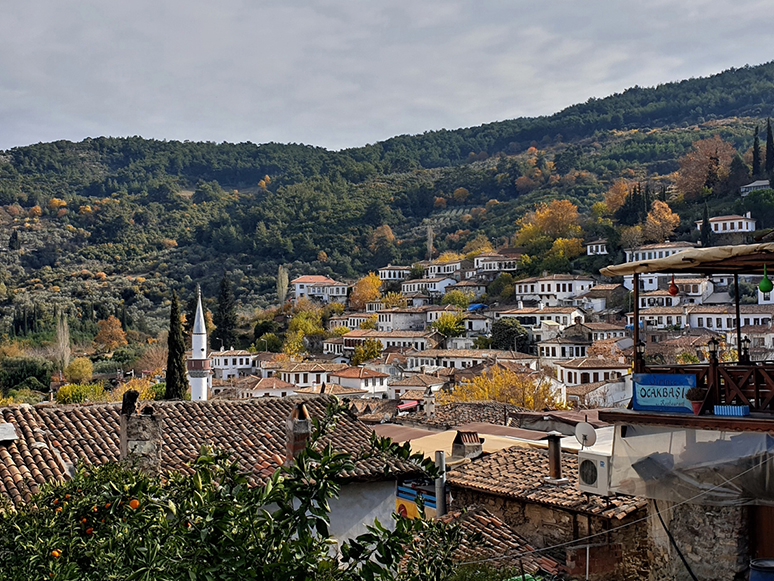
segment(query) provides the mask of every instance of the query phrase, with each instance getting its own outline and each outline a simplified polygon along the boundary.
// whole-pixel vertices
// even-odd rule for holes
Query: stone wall
[[[642,580],[648,578],[650,549],[647,522],[639,523],[617,530],[613,529],[644,517],[644,510],[621,520],[612,520],[568,511],[553,507],[485,493],[469,489],[452,487],[452,509],[459,509],[475,505],[483,506],[513,528],[536,548],[544,548],[569,542],[592,535],[597,535],[586,543],[573,547],[562,546],[545,552],[560,562],[565,562],[572,577],[585,577],[586,563],[586,544],[589,544],[589,579],[596,581]]]
[[[748,539],[750,530],[749,511],[748,507],[717,507],[689,504],[680,505],[673,509],[674,502],[658,501],[658,507],[666,525],[695,575],[703,581],[727,581],[747,579],[747,569],[749,561]],[[652,563],[649,581],[690,581],[691,577],[671,543],[659,520],[652,501],[648,505],[649,520],[648,525],[651,539]]]

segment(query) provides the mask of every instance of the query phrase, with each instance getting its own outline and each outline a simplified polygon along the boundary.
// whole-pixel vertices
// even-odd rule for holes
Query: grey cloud
[[[765,1],[700,0],[635,2],[593,0],[540,2],[485,0],[473,2],[431,0],[282,2],[270,1],[136,0],[129,2],[31,0],[5,6],[0,27],[0,148],[58,139],[77,139],[99,135],[138,135],[167,139],[302,142],[336,148],[356,146],[402,133],[466,126],[525,115],[549,114],[573,103],[619,91],[636,84],[647,86],[769,60],[762,48],[771,43],[774,33],[766,29],[770,8]]]

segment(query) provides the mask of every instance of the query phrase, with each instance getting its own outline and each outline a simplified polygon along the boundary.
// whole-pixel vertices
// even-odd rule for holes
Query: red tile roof
[[[27,502],[44,482],[64,480],[68,477],[68,469],[80,461],[91,466],[119,460],[119,422],[120,404],[61,405],[41,404],[33,406],[23,404],[1,408],[3,422],[13,424],[18,440],[0,442],[0,493],[14,503]],[[241,400],[215,400],[204,402],[153,402],[153,407],[164,421],[163,469],[191,473],[189,463],[196,458],[202,445],[212,445],[231,454],[248,474],[252,484],[263,483],[278,467],[274,457],[285,457],[286,421],[295,402],[304,401],[313,417],[322,415],[329,400],[325,396],[310,398],[260,398]],[[356,419],[343,414],[329,438],[340,451],[355,453],[369,446],[370,428]],[[347,476],[363,480],[385,479],[383,462],[375,459],[357,461],[355,470]],[[387,467],[391,474],[409,472],[410,467],[399,461],[390,460]]]
[[[365,379],[366,378],[383,378],[390,377],[390,375],[377,371],[363,367],[348,367],[332,373],[330,375],[335,377]]]
[[[562,476],[569,480],[564,486],[546,482],[549,472],[547,451],[534,449],[513,447],[486,456],[451,471],[446,478],[452,487],[471,489],[494,495],[515,499],[522,502],[546,505],[565,510],[619,520],[647,506],[647,499],[622,495],[609,498],[581,492],[578,488],[578,459],[576,454],[562,453]]]
[[[512,528],[482,507],[472,507],[465,512],[453,511],[441,518],[446,522],[457,522],[466,534],[460,547],[453,555],[454,560],[461,563],[491,559],[494,567],[499,568],[523,566],[524,570],[529,573],[545,572],[551,574],[557,574],[564,570],[563,565],[547,555],[536,553],[534,548]],[[474,534],[480,534],[482,541],[475,543],[470,541]],[[519,579],[518,575],[513,579]]]

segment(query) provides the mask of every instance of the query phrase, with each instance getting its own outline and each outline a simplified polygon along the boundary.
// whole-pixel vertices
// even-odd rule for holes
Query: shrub
[[[104,387],[100,384],[68,384],[59,388],[56,394],[56,402],[62,404],[70,404],[77,403],[103,401],[105,398]]]

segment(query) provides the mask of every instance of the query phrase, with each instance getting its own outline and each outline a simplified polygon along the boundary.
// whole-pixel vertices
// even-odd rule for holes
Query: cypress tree
[[[10,250],[21,250],[21,244],[19,236],[19,232],[17,230],[13,230],[10,236],[8,245]]]
[[[165,399],[182,399],[187,389],[187,374],[185,360],[185,345],[180,314],[178,296],[173,292],[170,316],[170,325],[168,339],[168,354],[166,374],[166,384]]]
[[[766,141],[765,164],[766,175],[771,179],[772,174],[774,171],[774,136],[773,138],[770,119],[767,119],[767,136]]]
[[[705,202],[704,206],[703,215],[703,220],[700,232],[701,238],[701,243],[702,247],[708,247],[712,246],[712,232],[711,225],[709,219],[709,215],[707,203]]]
[[[222,345],[224,348],[228,349],[236,343],[237,335],[236,336],[237,322],[236,304],[230,280],[224,275],[222,281],[221,279],[217,308],[213,318],[216,328],[213,334],[212,349],[218,348]]]
[[[761,172],[760,153],[759,126],[756,126],[755,129],[753,146],[752,155],[753,156],[752,163],[752,175],[754,179],[758,178]]]

